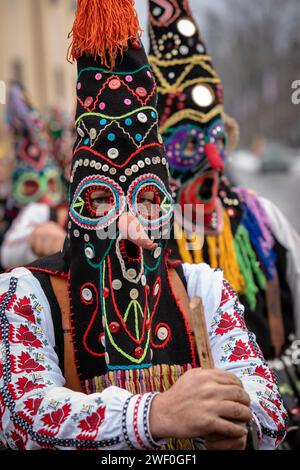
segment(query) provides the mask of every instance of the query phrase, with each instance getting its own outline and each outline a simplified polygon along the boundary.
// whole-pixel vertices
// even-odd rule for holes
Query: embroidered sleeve
[[[49,324],[45,318],[50,315],[49,305],[39,284],[27,270],[27,275],[18,276],[10,275],[3,275],[0,282],[1,358],[0,365],[0,437],[5,446],[15,449],[37,450],[42,448],[53,449],[152,449],[155,445],[149,430],[149,410],[154,394],[132,395],[128,392],[116,387],[110,387],[103,392],[89,395],[74,392],[64,387],[65,383],[52,342]]]
[[[287,417],[273,372],[267,366],[254,334],[248,331],[244,319],[244,309],[239,302],[236,294],[228,283],[224,280],[223,285],[221,304],[211,322],[209,333],[216,367],[229,371],[238,376],[243,383],[245,389],[250,396],[253,416],[259,429],[261,448],[266,450],[276,448],[285,437],[287,424]]]

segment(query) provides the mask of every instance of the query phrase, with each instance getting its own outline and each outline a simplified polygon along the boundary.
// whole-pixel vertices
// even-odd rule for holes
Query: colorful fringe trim
[[[183,366],[179,365],[156,365],[146,369],[138,369],[111,371],[103,376],[96,377],[85,382],[86,394],[99,393],[110,386],[116,386],[127,390],[133,394],[138,394],[148,392],[160,392],[167,391],[187,370],[192,369],[192,365],[188,364]],[[169,443],[161,447],[161,450],[190,450],[194,449],[193,441],[185,439],[170,439]]]
[[[245,280],[241,271],[239,261],[235,251],[235,243],[231,228],[230,220],[226,210],[223,211],[224,221],[224,229],[221,234],[214,236],[206,236],[206,239],[208,247],[210,265],[214,268],[219,268],[223,270],[225,278],[231,285],[236,292],[244,292],[245,288]]]
[[[266,278],[261,268],[255,252],[252,247],[247,229],[243,225],[239,225],[235,236],[234,243],[239,265],[243,276],[245,280],[245,289],[243,293],[248,301],[251,310],[255,310],[256,306],[256,296],[258,292],[258,285],[261,289],[266,290],[267,284]]]
[[[96,377],[85,382],[85,386],[87,394],[100,393],[105,389],[111,386],[116,386],[125,389],[134,394],[138,394],[148,392],[162,392],[167,390],[188,370],[192,368],[190,364],[182,366],[180,365],[166,365],[156,365],[149,368],[111,371],[104,375]]]

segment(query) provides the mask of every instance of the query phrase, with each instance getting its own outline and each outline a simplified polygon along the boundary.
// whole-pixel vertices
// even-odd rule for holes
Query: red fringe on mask
[[[103,65],[109,68],[114,68],[117,56],[124,51],[128,45],[128,41],[140,39],[141,30],[136,12],[134,6],[134,0],[78,0],[76,16],[73,27],[68,37],[73,39],[68,52],[68,59],[72,61],[76,60],[84,53],[95,58],[100,56]]]

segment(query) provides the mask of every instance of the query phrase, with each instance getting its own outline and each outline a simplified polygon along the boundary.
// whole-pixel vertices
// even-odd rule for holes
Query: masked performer
[[[1,135],[0,140],[0,248],[1,248],[5,235],[11,224],[17,215],[17,211],[11,199],[11,175],[13,166],[13,162],[12,153],[7,142]],[[0,262],[0,273],[2,272],[1,261]]]
[[[226,278],[237,292],[246,308],[247,325],[254,331],[266,357],[278,356],[288,341],[289,335],[296,332],[296,322],[300,327],[300,311],[297,304],[295,309],[292,303],[299,304],[299,252],[300,242],[288,224],[278,228],[278,220],[254,193],[242,188],[235,189],[224,174],[224,166],[229,152],[235,146],[240,131],[235,121],[224,114],[222,85],[190,10],[188,0],[149,0],[150,16],[150,60],[158,85],[159,130],[164,139],[170,170],[173,194],[181,209],[175,215],[174,236],[171,245],[175,257],[190,263],[207,262],[213,267],[222,269]],[[291,243],[285,243],[283,235],[276,237],[281,233],[290,233]],[[287,255],[289,264],[287,269]]]
[[[28,263],[39,257],[55,253],[61,248],[66,234],[65,227],[67,215],[66,205],[62,204],[65,197],[62,182],[62,170],[55,161],[46,125],[38,111],[32,107],[23,89],[17,83],[11,87],[8,105],[8,121],[15,141],[16,163],[13,173],[13,181],[12,194],[15,208],[20,212],[5,235],[1,251],[1,262],[5,268]]]
[[[0,309],[3,352],[1,383],[1,436],[5,444],[14,448],[37,449],[46,448],[69,449],[149,449],[159,447],[190,449],[194,447],[193,438],[201,437],[209,449],[243,449],[245,445],[245,424],[251,417],[256,424],[261,448],[273,449],[284,437],[286,414],[273,376],[243,319],[243,308],[221,271],[213,271],[206,264],[170,267],[166,245],[173,217],[173,204],[168,181],[168,170],[163,144],[157,128],[156,86],[151,68],[139,39],[140,29],[132,0],[79,0],[70,53],[78,62],[76,130],[77,134],[72,164],[68,232],[64,252],[2,276],[0,285],[1,305]],[[189,315],[189,298],[201,296],[205,306],[207,324],[216,368],[212,370],[201,370],[192,339]]]

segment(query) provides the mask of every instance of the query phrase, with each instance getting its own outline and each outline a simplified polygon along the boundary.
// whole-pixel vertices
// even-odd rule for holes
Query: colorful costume
[[[54,159],[49,138],[45,124],[38,112],[32,107],[24,91],[18,84],[14,84],[11,88],[7,107],[8,111],[8,122],[12,132],[15,143],[16,159],[16,164],[13,175],[13,197],[19,207],[23,207],[33,202],[43,202],[51,206],[57,205],[62,201],[63,195],[61,177],[61,171]]]
[[[76,20],[74,24],[71,56],[78,58],[77,106],[76,121],[77,136],[72,163],[68,235],[63,253],[41,261],[27,268],[20,268],[2,276],[0,286],[0,313],[4,358],[1,379],[0,411],[3,441],[14,448],[39,449],[43,448],[76,449],[147,449],[164,446],[179,449],[191,449],[195,445],[189,440],[154,442],[149,425],[150,407],[155,394],[168,389],[189,369],[199,365],[182,301],[178,296],[178,286],[189,298],[202,296],[216,366],[239,376],[251,398],[253,417],[257,424],[262,448],[273,448],[284,438],[286,416],[274,378],[265,363],[252,334],[248,331],[243,319],[243,309],[230,285],[224,280],[222,272],[213,270],[206,265],[170,265],[166,245],[173,217],[173,203],[168,180],[168,170],[162,140],[157,130],[156,86],[151,68],[139,39],[139,27],[132,0],[106,0],[108,8],[103,9],[103,0],[79,0]]]
[[[52,140],[45,122],[41,115],[33,108],[20,85],[15,84],[11,87],[8,105],[8,121],[15,145],[16,161],[15,168],[13,172],[12,196],[14,211],[14,216],[10,221],[10,225],[7,229],[1,249],[0,256],[1,263],[5,269],[15,266],[26,264],[36,259],[36,254],[32,252],[30,244],[30,236],[36,227],[49,221],[58,222],[57,211],[66,199],[67,188],[63,188],[63,180],[62,173],[67,174],[67,162],[56,162],[56,156]],[[72,146],[67,138],[62,138],[61,149],[69,142],[69,154]]]
[[[172,246],[174,257],[190,263],[206,262],[213,267],[222,269],[225,276],[240,296],[241,301],[246,307],[247,324],[255,333],[266,357],[278,356],[282,350],[289,342],[289,334],[295,333],[300,311],[294,308],[290,282],[286,267],[286,254],[290,247],[283,245],[275,238],[268,215],[261,201],[254,193],[242,188],[234,188],[224,174],[224,167],[228,153],[228,138],[223,107],[223,94],[221,81],[214,67],[190,10],[188,0],[149,0],[150,16],[149,34],[151,46],[149,60],[157,80],[158,94],[159,129],[164,139],[170,170],[173,195],[182,210],[177,211]],[[186,204],[191,209],[185,210]]]

